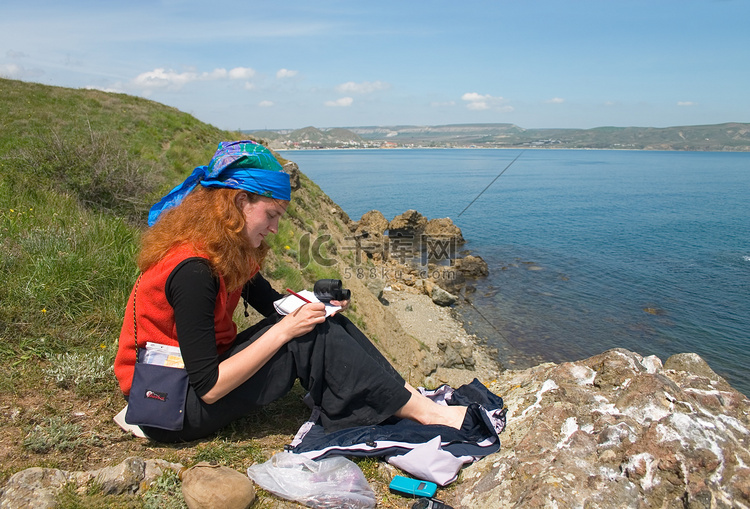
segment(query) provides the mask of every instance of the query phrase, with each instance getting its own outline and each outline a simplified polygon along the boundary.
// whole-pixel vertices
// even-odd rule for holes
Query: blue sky
[[[226,129],[263,129],[381,125],[437,125],[463,123],[513,123],[525,128],[566,127],[694,125],[750,121],[750,3],[746,0],[516,0],[477,1],[409,0],[369,2],[344,1],[130,0],[4,0],[0,9],[0,76],[74,88],[92,87],[146,97],[192,114],[201,120]]]

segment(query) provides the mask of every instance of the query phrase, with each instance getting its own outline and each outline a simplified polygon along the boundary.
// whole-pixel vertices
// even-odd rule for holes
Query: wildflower
[[[285,244],[285,249],[288,250],[292,249],[291,248],[290,246],[286,245]]]
[[[47,312],[46,308],[44,308],[40,311],[45,314],[47,313]]]
[[[15,212],[14,209],[10,209],[10,212],[13,213]]]
[[[101,343],[100,346],[101,349],[106,349],[106,345],[103,343]]]

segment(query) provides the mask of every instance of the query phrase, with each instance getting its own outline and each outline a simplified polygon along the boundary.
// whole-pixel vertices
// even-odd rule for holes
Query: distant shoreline
[[[276,152],[325,151],[392,151],[425,150],[512,150],[567,151],[617,151],[628,152],[632,151],[641,152],[692,152],[699,153],[703,152],[716,153],[750,153],[750,148],[747,150],[711,150],[645,149],[621,148],[588,148],[558,147],[404,147],[384,148],[380,147],[362,148],[331,147],[321,148],[276,148],[272,146],[270,148]]]
[[[651,127],[600,127],[588,129],[561,128],[527,129],[511,124],[464,124],[433,126],[374,126],[342,128],[322,128],[310,127],[294,130],[243,130],[242,132],[263,141],[274,150],[323,149],[411,149],[445,148],[542,149],[605,150],[727,152],[750,152],[750,123],[729,123],[722,124],[657,128]]]

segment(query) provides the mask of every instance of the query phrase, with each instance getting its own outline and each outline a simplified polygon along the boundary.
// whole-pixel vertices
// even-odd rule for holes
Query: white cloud
[[[0,66],[0,76],[8,78],[15,78],[20,77],[23,73],[23,68],[16,64],[4,64]]]
[[[255,71],[251,68],[237,67],[228,71],[223,68],[217,68],[211,71],[200,73],[193,71],[188,71],[180,73],[162,68],[159,68],[139,74],[132,82],[134,86],[148,90],[161,89],[179,89],[190,83],[198,81],[216,81],[228,79],[234,80],[251,78],[255,75]]]
[[[480,111],[492,109],[506,112],[513,111],[513,107],[504,104],[505,100],[501,97],[495,97],[488,94],[484,95],[475,92],[462,94],[462,100],[467,102],[466,107],[471,110]]]
[[[98,90],[103,92],[112,93],[125,93],[125,91],[119,88],[116,87],[118,86],[112,87],[101,87],[93,85],[88,85],[84,87],[84,89],[89,90]]]
[[[212,71],[208,72],[201,73],[198,79],[201,81],[214,81],[223,79],[228,78],[229,74],[227,70],[222,68],[217,68]]]
[[[467,108],[473,110],[485,110],[490,108],[489,101],[493,98],[488,95],[481,95],[477,93],[466,93],[462,96],[462,100],[467,101]]]
[[[486,102],[482,101],[473,101],[475,102],[471,102],[466,105],[467,109],[478,111],[485,110],[489,109],[490,107]]]
[[[258,106],[261,107],[265,108],[274,106],[274,103],[271,101],[265,100],[258,103]]]
[[[326,101],[324,104],[329,107],[350,107],[353,103],[353,98],[349,97],[345,97],[332,101]]]
[[[561,104],[565,102],[566,101],[562,98],[556,97],[547,101],[547,103],[556,104]]]
[[[237,67],[229,70],[229,79],[249,79],[255,76],[255,70],[251,68],[243,67]]]
[[[337,86],[336,91],[340,93],[369,94],[377,91],[386,90],[392,86],[388,83],[379,81],[371,82],[366,82],[357,83],[350,81]]]
[[[676,104],[679,106],[684,107],[696,106],[697,104],[696,102],[688,101],[680,101]]]
[[[298,71],[290,70],[283,68],[278,71],[277,71],[276,75],[277,79],[291,78],[296,76],[298,73]]]
[[[137,86],[148,89],[165,88],[180,88],[187,83],[198,80],[198,74],[193,72],[177,73],[171,70],[166,70],[163,68],[158,68],[151,71],[141,73],[132,82]]]
[[[8,64],[0,64],[0,77],[3,77],[11,79],[31,79],[38,78],[44,74],[44,71],[37,69],[29,69],[17,64],[10,63]]]

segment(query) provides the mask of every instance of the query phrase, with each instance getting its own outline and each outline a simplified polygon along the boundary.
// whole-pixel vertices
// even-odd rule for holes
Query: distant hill
[[[256,137],[266,140],[272,148],[370,148],[463,147],[492,148],[560,148],[592,149],[669,150],[696,151],[750,151],[750,123],[725,123],[716,125],[682,126],[662,128],[644,127],[601,127],[590,129],[525,129],[512,124],[464,124],[433,126],[371,126],[323,129],[312,127],[296,130],[246,131]]]

